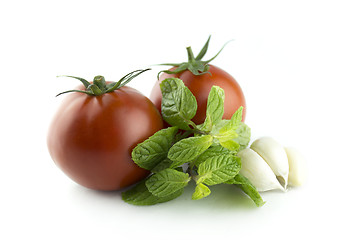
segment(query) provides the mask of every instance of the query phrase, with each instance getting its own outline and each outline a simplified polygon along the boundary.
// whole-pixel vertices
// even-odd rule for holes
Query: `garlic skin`
[[[288,183],[289,167],[288,158],[286,153],[282,145],[281,145],[276,141],[272,138],[268,137],[263,137],[256,140],[251,144],[250,148],[260,155],[270,167],[275,175],[277,176],[283,185],[284,188],[286,189]]]
[[[264,161],[262,157],[253,150],[249,148],[246,148],[237,154],[241,159],[242,167],[239,173],[248,178],[250,182],[254,185],[259,192],[262,192],[277,189],[285,190],[281,185],[269,165]]]
[[[289,169],[288,182],[289,186],[294,186],[294,187],[303,185],[305,182],[307,177],[306,164],[305,158],[301,155],[301,153],[294,148],[288,147],[284,147],[285,151],[287,155],[289,165]]]

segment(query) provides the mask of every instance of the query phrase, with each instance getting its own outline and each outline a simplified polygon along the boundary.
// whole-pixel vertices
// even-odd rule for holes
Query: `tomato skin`
[[[161,73],[159,80],[155,84],[149,97],[161,113],[161,102],[162,96],[159,84],[166,78],[180,78],[193,94],[196,98],[198,106],[197,112],[195,116],[192,120],[197,124],[200,124],[204,122],[206,117],[206,113],[207,99],[212,86],[214,85],[223,88],[225,93],[224,110],[223,119],[230,119],[231,117],[240,106],[243,106],[243,122],[246,114],[246,104],[244,95],[241,88],[235,79],[229,74],[223,70],[213,65],[209,65],[209,72],[212,74],[195,75],[188,70],[175,74]],[[174,70],[174,68],[169,70]]]
[[[85,187],[97,190],[119,190],[138,182],[147,176],[150,172],[137,166],[131,159],[131,150],[139,143],[145,140],[163,127],[163,121],[160,114],[151,101],[136,90],[127,86],[123,86],[118,90],[98,96],[92,96],[82,93],[72,93],[67,95],[55,116],[49,128],[47,143],[50,154],[57,166],[74,181]]]

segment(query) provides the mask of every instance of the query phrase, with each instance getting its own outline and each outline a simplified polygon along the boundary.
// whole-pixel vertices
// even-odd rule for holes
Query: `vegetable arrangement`
[[[163,97],[161,109],[164,120],[172,126],[158,132],[142,143],[136,146],[131,154],[135,163],[153,173],[149,178],[123,193],[123,198],[126,202],[137,205],[149,205],[171,200],[181,195],[184,188],[192,180],[196,182],[196,187],[191,199],[197,200],[206,197],[211,193],[209,186],[225,183],[239,186],[249,195],[258,206],[262,205],[263,201],[253,185],[239,172],[241,168],[241,159],[236,155],[239,150],[245,148],[250,140],[250,128],[242,121],[242,106],[236,111],[230,120],[223,120],[225,91],[217,86],[212,87],[208,97],[205,121],[197,126],[191,119],[196,115],[197,106],[195,97],[179,78],[170,78],[164,80],[160,85]]]
[[[192,200],[198,200],[211,195],[211,186],[221,184],[233,185],[239,188],[252,199],[257,207],[264,204],[259,192],[277,189],[285,190],[288,186],[299,186],[305,181],[305,169],[304,160],[298,152],[291,148],[284,148],[271,138],[262,138],[254,141],[248,149],[251,132],[249,127],[244,122],[246,107],[244,95],[237,81],[222,69],[209,64],[221,52],[223,48],[212,58],[206,61],[201,60],[207,52],[210,36],[199,54],[194,57],[191,47],[187,47],[188,61],[180,64],[165,64],[173,67],[158,74],[158,80],[154,86],[149,99],[136,90],[125,85],[137,76],[150,69],[132,71],[116,82],[107,82],[103,76],[96,76],[92,82],[79,77],[67,76],[78,80],[83,84],[73,90],[66,91],[59,94],[72,93],[67,95],[51,123],[47,138],[49,152],[54,161],[63,172],[80,185],[91,189],[108,191],[128,189],[122,192],[122,197],[125,202],[136,205],[151,205],[172,200],[180,196],[191,180],[196,184],[192,196]]]

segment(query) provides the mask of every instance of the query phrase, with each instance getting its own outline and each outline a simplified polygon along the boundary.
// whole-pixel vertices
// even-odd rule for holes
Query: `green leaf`
[[[217,124],[213,128],[210,133],[210,135],[214,136],[214,143],[222,145],[222,146],[234,151],[238,151],[243,149],[247,147],[250,141],[251,130],[245,123],[241,122],[241,107],[233,116],[231,120],[222,120]]]
[[[224,141],[220,140],[220,142],[221,146],[222,146],[232,151],[238,151],[240,148],[240,146],[236,141],[232,140],[228,140]]]
[[[179,190],[184,188],[188,183],[191,179],[189,176],[189,174],[185,173],[172,169],[166,169],[157,173],[152,175],[146,182],[146,186],[150,192],[154,195],[158,197],[165,197],[178,191]]]
[[[174,162],[167,158],[163,160],[157,165],[153,168],[152,167],[151,172],[156,173],[157,173],[168,168],[170,168],[173,163]]]
[[[242,113],[243,107],[241,106],[233,115],[228,123],[219,130],[219,132],[220,134],[231,131],[232,130],[236,130],[241,123],[242,121]]]
[[[174,144],[170,149],[168,153],[168,158],[173,161],[172,167],[180,166],[181,165],[187,162],[189,162],[193,160],[211,146],[213,139],[213,137],[209,135],[201,135],[203,136],[199,136],[186,138]]]
[[[184,84],[181,79],[175,78],[168,78],[161,82],[160,86],[162,94],[161,112],[164,119],[168,123],[173,126],[177,126],[181,129],[186,130],[191,130],[188,124],[192,125],[191,119],[195,116],[197,109],[197,104],[195,96],[191,92]]]
[[[232,139],[236,139],[238,136],[237,132],[235,130],[231,129],[231,130],[224,132],[221,134],[217,136],[217,137],[219,141],[220,145],[232,151],[238,151],[241,145]]]
[[[219,145],[213,145],[197,157],[194,163],[197,167],[203,162],[209,158],[212,157],[222,155],[234,154],[238,153],[236,151],[232,151]]]
[[[224,132],[223,133],[218,135],[217,138],[220,140],[218,141],[223,141],[223,142],[234,139],[238,137],[238,135],[236,131],[236,130],[231,129],[231,130]]]
[[[245,149],[249,144],[251,136],[251,131],[250,127],[248,127],[245,123],[241,122],[238,126],[239,127],[235,130],[237,134],[237,137],[234,139],[232,139],[240,145],[240,148],[237,150],[239,151]]]
[[[259,193],[256,189],[254,185],[245,177],[239,173],[234,177],[232,185],[233,184],[234,184],[242,189],[253,201],[258,207],[264,205],[265,202],[264,202]]]
[[[209,188],[205,185],[201,183],[200,183],[196,186],[195,191],[192,196],[192,200],[198,200],[208,196],[211,192]]]
[[[235,175],[239,173],[241,166],[239,163],[241,162],[239,157],[232,155],[222,155],[214,156],[209,158],[205,161],[200,164],[198,170],[199,177],[196,183],[203,183],[209,185],[214,185],[222,183],[231,179],[235,177]]]
[[[122,199],[126,202],[130,204],[137,205],[154,205],[154,204],[166,202],[174,199],[178,197],[183,193],[183,189],[181,189],[165,197],[158,197],[153,195],[148,189],[145,184],[145,180],[143,180],[132,188],[122,193]]]
[[[224,100],[225,96],[224,91],[223,89],[217,86],[213,86],[209,94],[207,101],[206,118],[202,126],[202,130],[207,131],[211,131],[212,127],[220,121],[221,121],[222,117],[224,113]]]
[[[176,134],[179,128],[176,127],[168,127],[170,128],[163,129],[157,132],[152,136],[143,142],[139,144],[133,149],[132,154],[132,158],[135,163],[139,166],[147,170],[151,170],[157,166],[163,161],[167,159],[167,155],[169,150],[173,143]]]

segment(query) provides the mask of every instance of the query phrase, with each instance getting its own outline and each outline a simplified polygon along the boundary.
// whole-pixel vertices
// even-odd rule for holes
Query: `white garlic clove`
[[[306,180],[307,175],[305,158],[302,156],[300,152],[293,148],[286,147],[284,148],[288,158],[289,167],[289,171],[288,182],[289,186],[299,186],[303,185]]]
[[[268,137],[263,137],[254,141],[250,147],[252,149],[256,152],[265,160],[284,187],[285,189],[287,186],[289,170],[289,165],[286,153],[283,147],[276,141],[272,138]]]
[[[242,167],[240,173],[244,176],[249,179],[249,180],[256,188],[260,192],[262,192],[276,189],[280,189],[284,191],[284,189],[279,182],[276,177],[269,165],[264,161],[262,157],[250,148],[246,148],[238,153],[238,155],[241,159]]]

